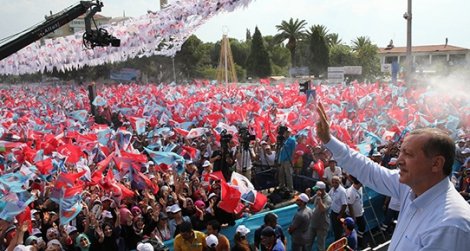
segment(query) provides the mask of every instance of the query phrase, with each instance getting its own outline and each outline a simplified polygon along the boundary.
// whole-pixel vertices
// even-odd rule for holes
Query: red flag
[[[78,146],[70,144],[66,144],[58,147],[58,151],[61,155],[66,156],[68,157],[66,161],[68,163],[70,163],[74,164],[78,162],[83,153],[82,154],[82,149]]]
[[[179,128],[175,127],[173,129],[174,132],[184,137],[186,137],[188,135],[189,131]]]
[[[234,213],[240,201],[241,195],[241,194],[237,189],[230,186],[224,181],[221,181],[221,199],[218,205],[218,207],[225,211],[229,213]]]
[[[26,206],[25,210],[21,213],[16,216],[17,222],[18,220],[18,225],[21,226],[23,222],[27,221],[28,223],[28,231],[31,235],[32,231],[31,213],[29,206]]]
[[[128,198],[132,198],[134,195],[135,194],[134,191],[133,191],[122,184],[121,183],[117,183],[117,184],[121,190],[121,193],[122,199]]]
[[[53,168],[52,160],[49,158],[44,160],[36,162],[35,164],[37,168],[40,172],[42,175],[46,175],[51,173],[51,171]]]
[[[253,205],[251,205],[251,208],[250,208],[252,212],[258,212],[262,210],[265,206],[268,200],[267,196],[263,194],[260,192],[256,192],[256,197]]]
[[[183,149],[190,155],[191,159],[195,159],[196,157],[197,149],[189,146],[182,146],[182,150]]]
[[[134,162],[141,163],[147,163],[148,159],[146,155],[140,154],[136,154],[123,151],[121,151],[121,156],[124,158],[129,158],[133,160]]]
[[[212,180],[220,180],[224,182],[226,182],[226,181],[221,171],[214,171],[216,172],[209,173],[205,173],[203,177],[203,180],[208,182]]]
[[[55,185],[56,188],[60,188],[64,186],[67,187],[67,186],[71,187],[87,172],[84,170],[78,173],[60,173],[60,174],[56,180]]]
[[[84,190],[85,186],[86,185],[82,184],[74,187],[70,187],[65,189],[64,194],[64,198],[67,198],[75,196],[75,195],[80,193]]]

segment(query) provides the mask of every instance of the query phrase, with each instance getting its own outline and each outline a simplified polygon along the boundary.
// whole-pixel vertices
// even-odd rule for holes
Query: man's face
[[[207,235],[213,234],[215,235],[217,234],[216,230],[211,226],[213,225],[207,225],[206,230],[207,228]]]
[[[336,166],[336,162],[334,161],[329,161],[329,166],[331,170],[334,170]]]
[[[335,189],[339,187],[340,183],[338,179],[332,179],[331,184],[332,182],[332,185]]]
[[[265,246],[270,246],[274,243],[275,237],[276,236],[261,236],[261,243]]]
[[[182,238],[188,241],[192,240],[194,236],[194,235],[193,231],[189,231],[191,232],[181,232],[181,236],[184,237]]]
[[[410,135],[404,139],[397,162],[400,170],[400,177],[399,181],[413,188],[420,185],[425,184],[429,177],[437,174],[432,172],[432,166],[433,158],[426,157],[422,149],[423,146],[426,141],[428,136],[424,135]],[[440,169],[439,172],[443,172]]]

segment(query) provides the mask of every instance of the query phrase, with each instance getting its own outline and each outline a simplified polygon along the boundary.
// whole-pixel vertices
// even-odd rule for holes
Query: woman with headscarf
[[[81,234],[79,234],[76,238],[76,247],[81,251],[89,251],[91,246],[91,243],[87,235],[83,233]]]

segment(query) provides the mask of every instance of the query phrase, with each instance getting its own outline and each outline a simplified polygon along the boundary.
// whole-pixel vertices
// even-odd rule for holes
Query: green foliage
[[[276,25],[277,30],[280,32],[275,36],[275,40],[279,43],[281,43],[287,40],[286,46],[289,50],[291,54],[291,61],[294,67],[297,65],[295,60],[296,56],[295,57],[296,52],[297,42],[305,37],[305,32],[304,28],[306,24],[307,24],[305,20],[301,20],[297,19],[294,21],[292,17],[288,22],[282,21],[280,25]]]
[[[311,27],[308,33],[309,47],[310,52],[309,57],[309,63],[310,73],[316,76],[318,76],[326,72],[328,66],[329,60],[329,49],[326,38],[328,30],[324,26],[320,25],[316,25]]]
[[[329,59],[329,65],[332,66],[352,66],[357,65],[357,59],[350,46],[338,44],[339,45],[335,45],[331,46],[330,50]]]
[[[270,59],[269,54],[265,47],[263,39],[260,32],[256,26],[253,36],[251,46],[250,54],[249,54],[246,66],[247,66],[247,75],[251,77],[258,77],[262,78],[265,77],[270,76],[272,72]]]
[[[210,66],[203,66],[197,70],[199,75],[204,79],[208,79],[213,80],[217,78],[217,68],[214,68]]]
[[[202,41],[194,35],[191,35],[185,42],[182,46],[181,50],[176,54],[175,58],[175,62],[178,66],[179,70],[189,79],[191,79],[191,76],[196,76],[196,70],[203,56],[204,52],[202,49]]]
[[[380,60],[378,54],[378,47],[372,43],[368,37],[361,36],[352,41],[352,48],[357,58],[358,65],[362,66],[362,73],[364,79],[368,79],[373,81],[382,74],[380,70]]]

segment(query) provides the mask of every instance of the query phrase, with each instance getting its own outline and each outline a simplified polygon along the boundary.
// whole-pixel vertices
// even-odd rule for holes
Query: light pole
[[[407,21],[407,38],[406,59],[406,66],[405,66],[407,70],[406,73],[406,81],[407,85],[411,80],[411,76],[413,75],[413,69],[412,48],[412,0],[408,0],[408,6],[407,11],[403,16]]]

